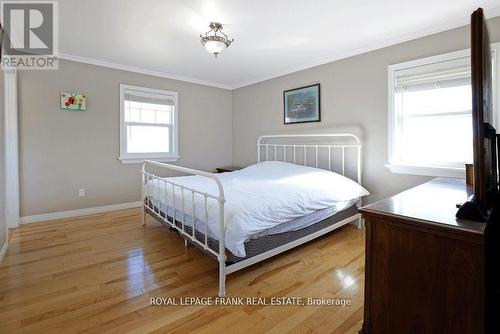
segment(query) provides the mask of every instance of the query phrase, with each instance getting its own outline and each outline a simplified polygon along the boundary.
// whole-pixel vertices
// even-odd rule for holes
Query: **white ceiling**
[[[130,69],[227,88],[235,88],[355,54],[469,23],[469,14],[480,5],[488,16],[500,15],[500,0],[344,0],[128,0],[60,0],[59,4],[60,36],[60,52],[62,57]],[[224,31],[236,41],[216,59],[201,46],[199,34],[208,31],[208,21],[218,21],[224,24]]]

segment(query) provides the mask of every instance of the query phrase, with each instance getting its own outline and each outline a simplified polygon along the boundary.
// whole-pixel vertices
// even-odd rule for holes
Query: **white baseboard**
[[[29,216],[25,216],[20,218],[20,224],[26,224],[57,219],[67,218],[72,217],[102,213],[121,210],[140,207],[142,202],[138,201],[137,202],[123,203],[103,206],[87,208],[72,210],[42,214]]]
[[[6,241],[0,250],[0,263],[1,263],[4,257],[7,252],[9,244],[9,242],[7,239]]]

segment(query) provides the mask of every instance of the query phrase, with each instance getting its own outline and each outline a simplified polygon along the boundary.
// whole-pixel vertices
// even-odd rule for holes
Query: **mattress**
[[[357,206],[358,199],[355,199],[350,201],[339,202],[332,206],[292,220],[285,224],[281,224],[274,227],[249,236],[248,239],[255,239],[270,235],[279,234],[287,232],[294,231],[307,227],[331,216],[352,206]],[[176,210],[176,219],[180,224],[181,228],[183,224],[188,227],[192,228],[192,216],[185,214],[183,215],[181,210]],[[151,207],[154,207],[156,212],[161,213],[161,217],[165,218],[165,208],[155,197],[149,197],[148,199]],[[204,222],[197,218],[196,221],[196,230],[204,230]],[[167,209],[167,216],[171,219],[173,215],[173,209],[169,206]],[[209,233],[210,237],[218,240],[218,236]]]
[[[339,174],[319,169],[275,161],[266,161],[234,172],[217,175],[224,188],[225,202],[224,208],[225,238],[226,248],[237,257],[246,257],[245,242],[251,239],[301,229],[342,210],[349,207],[368,192],[357,183]],[[218,189],[214,180],[200,176],[186,176],[151,180],[146,183],[146,196],[159,212],[183,222],[187,226],[195,226],[195,230],[205,233],[205,220],[207,220],[207,237],[217,240],[219,233],[218,202],[210,197],[218,195]],[[184,187],[194,189],[209,195],[206,204],[203,194],[194,195],[189,191],[185,191],[179,186],[172,186],[168,181]]]
[[[321,220],[302,228],[276,234],[271,234],[250,239],[244,243],[245,251],[246,256],[242,257],[234,255],[231,251],[226,248],[226,263],[230,264],[238,262],[276,248],[299,239],[323,229],[329,226],[334,225],[358,213],[358,209],[357,205],[353,205],[349,207]],[[165,218],[165,214],[154,207],[155,214],[151,209],[146,209],[159,223],[166,224],[161,217]],[[218,253],[219,249],[219,242],[214,238],[208,236],[207,243],[209,248]],[[204,244],[205,237],[203,232],[195,230],[195,238],[199,241]],[[185,232],[192,235],[192,228],[189,226],[185,226]],[[176,220],[176,226],[181,227],[181,223]],[[210,256],[215,257],[211,252],[205,252]],[[168,221],[172,222],[172,218],[167,216]],[[200,248],[203,252],[204,250],[196,244],[194,245]],[[152,203],[149,204],[152,208]]]
[[[354,200],[340,202],[330,207],[316,211],[301,217],[295,219],[285,224],[281,224],[277,226],[259,233],[257,233],[249,237],[249,239],[255,239],[263,237],[268,235],[281,234],[286,232],[295,231],[299,230],[314,224],[327,218],[337,213],[347,209],[354,205],[357,205],[358,199],[352,199]]]

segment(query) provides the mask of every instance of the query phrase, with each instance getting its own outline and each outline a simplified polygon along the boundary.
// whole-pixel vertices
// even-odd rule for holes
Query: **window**
[[[470,51],[466,50],[389,66],[389,161],[388,166],[392,172],[399,173],[435,176],[464,177],[464,165],[473,161],[472,142],[472,95],[471,84]]]
[[[141,162],[146,159],[150,159],[160,161],[174,161],[178,159],[177,145],[178,141],[177,125],[178,121],[178,93],[140,87],[124,85],[120,85],[120,99],[121,109],[120,120],[121,124],[120,133],[120,160],[125,163],[132,163]]]

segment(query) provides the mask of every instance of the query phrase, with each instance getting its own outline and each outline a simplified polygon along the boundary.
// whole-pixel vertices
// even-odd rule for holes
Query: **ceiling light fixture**
[[[216,22],[212,22],[209,24],[210,30],[203,35],[200,35],[201,39],[201,44],[205,47],[207,51],[213,54],[217,58],[218,54],[230,46],[234,39],[230,40],[226,34],[222,32],[223,27],[221,23]]]

